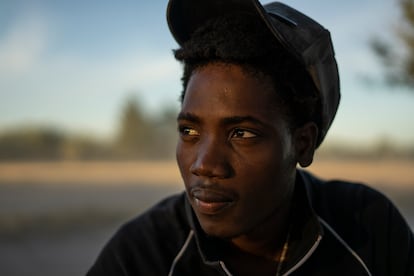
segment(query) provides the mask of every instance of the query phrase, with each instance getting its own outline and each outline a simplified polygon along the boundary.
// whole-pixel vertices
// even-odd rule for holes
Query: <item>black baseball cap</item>
[[[170,0],[167,9],[167,19],[170,30],[178,44],[182,45],[191,38],[193,32],[210,19],[234,12],[247,12],[258,15],[265,23],[269,29],[285,49],[301,62],[311,77],[318,91],[322,105],[320,109],[321,115],[321,121],[319,125],[319,134],[317,146],[321,144],[335,116],[340,100],[340,90],[338,69],[329,31],[312,19],[300,12],[280,2],[273,2],[262,6],[258,0]]]

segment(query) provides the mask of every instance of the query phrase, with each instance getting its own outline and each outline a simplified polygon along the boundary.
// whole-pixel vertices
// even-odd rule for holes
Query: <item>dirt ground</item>
[[[58,183],[83,183],[103,185],[114,183],[134,184],[135,183],[150,183],[156,185],[163,185],[168,184],[181,185],[181,181],[178,170],[174,161],[156,162],[105,162],[34,162],[0,163],[0,183],[47,183],[51,184]],[[396,188],[414,188],[414,161],[400,160],[317,160],[307,169],[321,177],[329,179],[334,178],[338,178],[356,181],[361,181],[375,185],[391,185]]]

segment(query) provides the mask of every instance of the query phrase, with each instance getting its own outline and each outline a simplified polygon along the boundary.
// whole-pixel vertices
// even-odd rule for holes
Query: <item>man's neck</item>
[[[287,205],[278,209],[260,225],[247,234],[233,238],[230,242],[237,249],[250,254],[271,260],[278,261],[280,256],[280,254],[286,241],[287,234],[289,229],[289,216],[291,204],[285,204]]]

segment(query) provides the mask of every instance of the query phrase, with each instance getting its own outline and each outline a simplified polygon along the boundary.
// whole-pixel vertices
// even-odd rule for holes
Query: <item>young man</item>
[[[179,141],[177,147],[177,161],[185,185],[186,193],[168,198],[121,228],[106,246],[88,275],[394,275],[414,275],[414,247],[413,234],[395,207],[382,195],[366,186],[338,181],[323,181],[302,170],[297,169],[297,165],[307,168],[312,162],[314,151],[321,144],[334,117],[339,103],[339,78],[329,32],[313,20],[286,5],[275,2],[263,6],[255,0],[170,0],[167,15],[170,29],[181,48],[175,51],[175,57],[184,64],[182,106],[178,117]]]

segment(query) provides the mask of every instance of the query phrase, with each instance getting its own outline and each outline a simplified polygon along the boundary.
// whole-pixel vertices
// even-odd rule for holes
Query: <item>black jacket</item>
[[[393,204],[380,193],[361,184],[353,184],[340,181],[322,181],[303,171],[298,171],[293,218],[294,219],[287,259],[282,269],[283,275],[373,275],[377,276],[388,275],[393,276],[404,275],[414,276],[414,240],[412,231]],[[87,274],[88,276],[137,275],[232,275],[220,259],[220,241],[203,233],[184,193],[164,200],[120,229],[104,248],[96,262]]]

